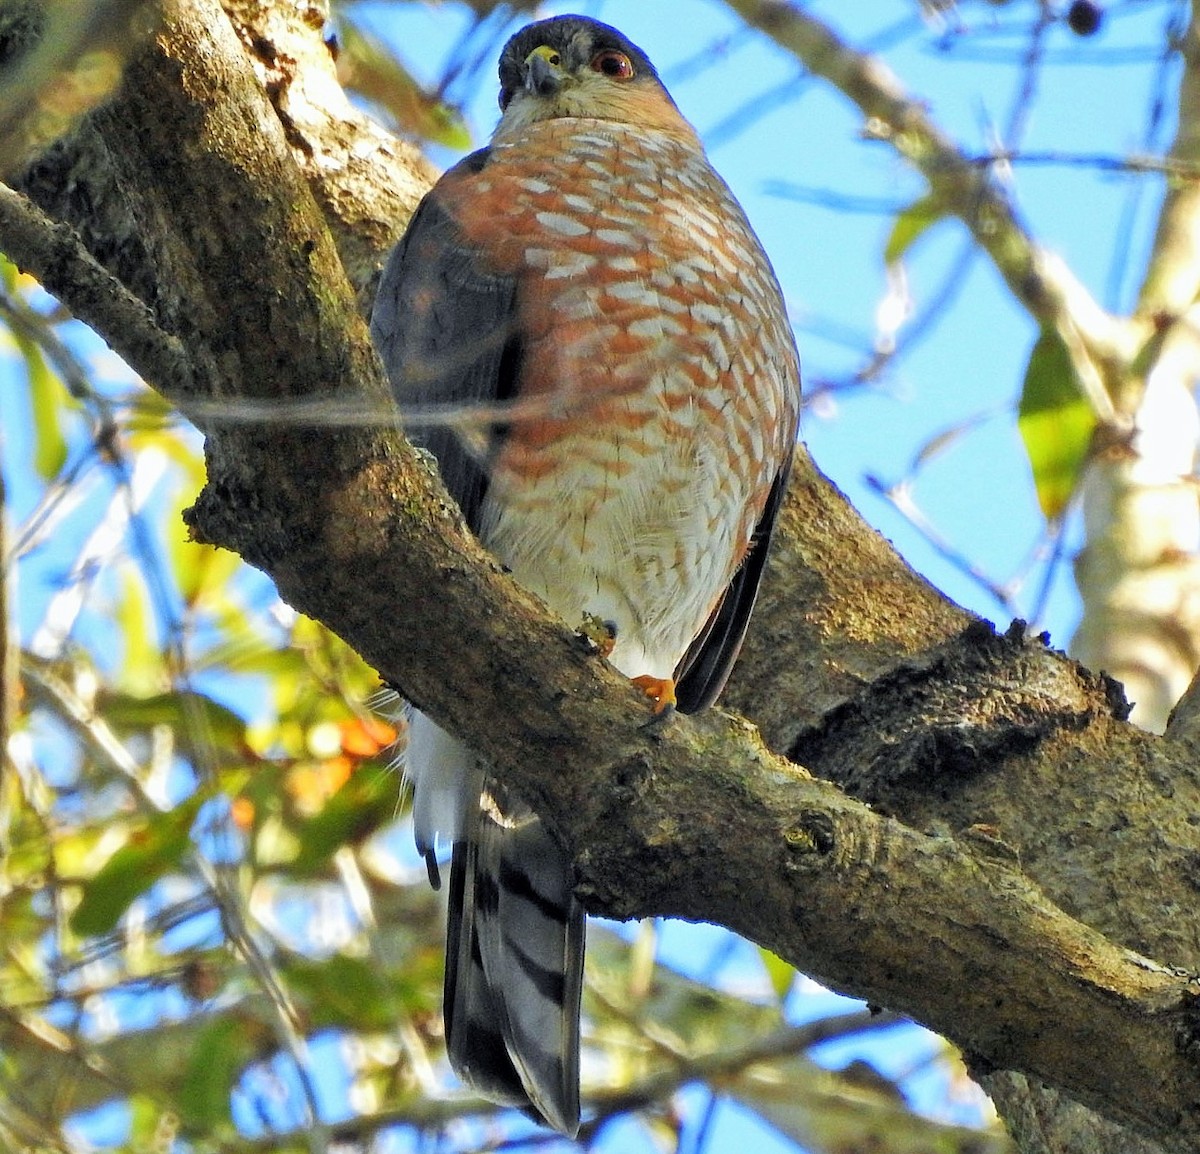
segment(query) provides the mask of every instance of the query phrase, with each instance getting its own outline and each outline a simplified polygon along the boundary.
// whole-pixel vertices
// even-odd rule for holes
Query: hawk
[[[719,695],[743,640],[796,442],[800,383],[797,351],[776,276],[746,217],[642,51],[612,27],[574,15],[532,23],[511,38],[499,59],[501,117],[490,144],[450,169],[422,202],[382,274],[371,329],[401,407],[453,403],[502,411],[478,437],[439,427],[416,431],[472,529],[522,584],[570,622],[600,620],[609,635],[609,661],[653,697],[655,712],[703,710]],[[517,1105],[569,1136],[579,1125],[579,1015],[585,919],[573,892],[572,860],[528,806],[504,787],[469,749],[417,713],[408,751],[416,842],[438,885],[437,839],[452,846],[444,1010],[449,1060],[466,1083],[499,1102]]]

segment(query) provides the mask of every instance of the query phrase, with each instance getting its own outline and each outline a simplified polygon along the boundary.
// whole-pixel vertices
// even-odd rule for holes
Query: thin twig
[[[925,105],[908,94],[898,79],[880,58],[852,47],[807,9],[778,0],[729,0],[729,6],[799,59],[812,74],[824,78],[857,105],[865,119],[864,134],[888,143],[926,178],[938,203],[963,221],[980,247],[987,252],[1013,294],[1040,324],[1057,328],[1068,341],[1075,339],[1089,358],[1118,361],[1133,357],[1133,336],[1100,306],[1061,260],[1055,260],[1034,241],[989,173],[997,157],[989,155],[983,164],[965,155],[932,120]],[[1088,395],[1101,418],[1105,419],[1103,389]]]

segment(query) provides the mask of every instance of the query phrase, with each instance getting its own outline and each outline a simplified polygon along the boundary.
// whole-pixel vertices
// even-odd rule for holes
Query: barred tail
[[[573,895],[571,862],[531,810],[492,779],[485,781],[475,822],[468,815],[463,836],[455,843],[452,856],[444,1007],[448,1050],[452,1065],[463,1080],[489,1098],[529,1110],[559,1131],[573,1138],[579,1127],[579,1019],[585,934],[583,910]]]

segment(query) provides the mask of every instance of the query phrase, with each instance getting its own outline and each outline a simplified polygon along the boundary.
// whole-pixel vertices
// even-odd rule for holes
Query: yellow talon
[[[654,703],[653,710],[654,714],[663,714],[677,705],[675,680],[668,678],[659,678],[649,675],[641,675],[631,679],[634,685],[638,686]]]

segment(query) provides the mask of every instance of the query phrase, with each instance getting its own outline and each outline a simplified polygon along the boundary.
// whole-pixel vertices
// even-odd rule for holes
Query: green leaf
[[[207,1134],[224,1128],[231,1120],[231,1093],[241,1071],[253,1058],[262,1041],[259,1030],[247,1028],[247,1023],[236,1015],[215,1018],[201,1030],[195,1042],[178,1098],[178,1107],[187,1128],[193,1132]]]
[[[782,1002],[790,991],[796,976],[796,971],[794,967],[766,948],[759,947],[759,953],[760,957],[778,1000]]]
[[[14,333],[15,343],[25,362],[34,428],[34,465],[37,472],[43,479],[49,480],[59,473],[67,457],[67,443],[61,427],[61,417],[65,407],[70,403],[69,395],[61,380],[47,362],[39,346],[26,336]]]
[[[202,694],[182,691],[145,696],[123,693],[102,693],[97,707],[110,726],[120,734],[147,730],[159,725],[167,725],[184,741],[190,738],[218,748],[239,752],[246,748],[246,722],[233,711]]]
[[[83,895],[70,920],[71,931],[82,937],[108,934],[132,902],[178,864],[190,845],[190,830],[206,794],[198,792],[181,805],[148,821],[145,825],[132,831],[128,839],[83,886]]]
[[[1095,414],[1081,393],[1069,351],[1058,332],[1047,329],[1042,332],[1033,346],[1026,371],[1019,408],[1018,426],[1031,467],[1039,505],[1048,521],[1060,516],[1072,495],[1087,457],[1096,422]]]
[[[313,1027],[337,1026],[366,1031],[393,1031],[396,1021],[412,1013],[415,1003],[426,1002],[425,998],[415,998],[413,985],[409,982],[399,983],[376,961],[337,954],[319,963],[296,958],[283,968],[283,976],[290,990],[303,996],[307,1004],[307,1015]],[[437,958],[431,958],[432,966],[437,969]],[[427,983],[427,989],[434,989],[436,983]]]
[[[134,1150],[154,1148],[154,1140],[163,1122],[163,1111],[150,1094],[134,1093],[126,1101],[129,1114],[129,1148]]]
[[[203,481],[202,474],[195,486],[189,469],[183,469],[184,474],[164,509],[160,532],[166,540],[169,560],[182,598],[190,608],[202,602],[209,610],[226,600],[231,583],[240,566],[244,564],[238,554],[193,540],[184,513],[194,500],[196,490]]]
[[[162,669],[162,655],[155,641],[152,617],[146,586],[140,576],[125,570],[121,575],[121,592],[114,611],[114,620],[124,648],[123,660],[119,668],[120,682],[125,689],[134,692],[146,692],[161,683]]]
[[[901,259],[916,240],[930,227],[946,215],[939,198],[932,194],[927,194],[911,204],[896,217],[884,248],[884,259],[888,265]]]

